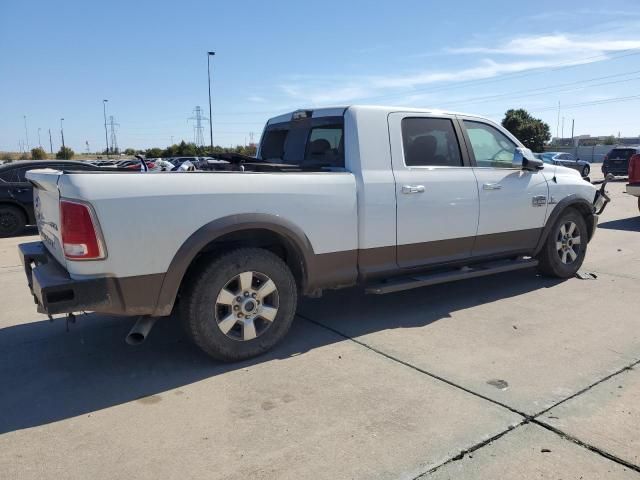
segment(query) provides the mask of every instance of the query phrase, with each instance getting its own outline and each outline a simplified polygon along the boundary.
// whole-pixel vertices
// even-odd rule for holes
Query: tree
[[[615,138],[612,134],[604,139],[604,145],[613,145],[616,143],[615,140]]]
[[[532,117],[525,109],[509,109],[505,114],[502,125],[521,141],[526,147],[534,151],[538,152],[542,151],[545,143],[549,141],[551,137],[549,125],[539,119]]]
[[[64,146],[66,147],[61,147],[59,151],[56,154],[56,159],[65,159],[69,160],[72,159],[75,154],[75,153],[71,148]]]
[[[47,155],[43,148],[41,147],[37,147],[32,149],[31,150],[31,158],[34,160],[42,160],[47,159]]]
[[[162,156],[163,152],[163,150],[159,148],[155,147],[147,150],[146,149],[145,156],[147,158],[158,158]]]
[[[135,155],[136,152],[135,151],[133,148],[126,148],[123,153],[126,155],[132,156]]]
[[[20,161],[21,160],[29,160],[29,155],[26,151],[19,156]]]

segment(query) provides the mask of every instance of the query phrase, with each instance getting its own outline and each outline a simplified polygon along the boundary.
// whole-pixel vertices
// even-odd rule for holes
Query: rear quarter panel
[[[88,200],[96,211],[109,256],[103,261],[77,262],[67,261],[67,268],[74,278],[99,275],[128,276],[164,273],[181,245],[200,227],[219,218],[235,214],[260,213],[276,215],[300,228],[306,234],[315,254],[357,249],[357,223],[355,178],[349,173],[336,172],[326,173],[215,173],[196,172],[192,173],[126,174],[90,174],[62,175],[59,185],[62,197]]]

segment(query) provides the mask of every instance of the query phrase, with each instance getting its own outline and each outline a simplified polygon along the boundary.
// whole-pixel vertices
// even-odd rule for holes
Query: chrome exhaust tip
[[[158,317],[140,316],[127,335],[125,339],[126,343],[130,345],[135,346],[142,344],[146,340]]]

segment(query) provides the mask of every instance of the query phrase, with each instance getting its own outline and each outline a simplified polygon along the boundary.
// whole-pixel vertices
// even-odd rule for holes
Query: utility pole
[[[110,121],[109,123],[110,127],[110,135],[111,153],[117,153],[118,151],[118,147],[116,133],[116,126],[119,126],[119,124],[115,122],[114,118],[115,117],[111,116],[109,117]]]
[[[559,138],[559,133],[560,115],[560,101],[558,101],[558,105],[557,120],[556,134],[556,138]]]
[[[561,134],[561,138],[564,139],[564,128],[565,118],[563,115],[562,120],[562,125]]]
[[[210,61],[210,57],[215,55],[214,51],[207,52],[208,76],[208,82],[209,104],[209,108],[210,140],[210,146],[211,150],[210,154],[213,154],[213,146],[212,123],[212,112],[211,89],[211,84]]]
[[[41,138],[40,133],[41,129],[39,126],[37,130],[38,136],[38,145],[41,149],[42,147],[41,142]]]
[[[66,156],[65,151],[64,133],[63,128],[63,124],[64,118],[61,118],[60,121],[60,125],[61,139],[62,145],[63,157]]]
[[[29,141],[27,123],[27,119],[26,115],[23,115],[25,132],[26,144],[26,149],[28,152],[29,148]]]
[[[53,151],[52,140],[51,131],[49,128],[48,130],[50,142],[50,152],[53,156]]]
[[[204,144],[202,120],[207,120],[207,117],[202,116],[201,106],[196,106],[193,111],[194,115],[193,117],[188,118],[188,120],[195,120],[194,131],[194,142],[196,146],[203,146]]]
[[[104,125],[105,133],[106,153],[108,159],[109,157],[109,146],[107,134],[107,130],[106,111],[106,104],[109,100],[105,99],[103,101],[103,109]]]

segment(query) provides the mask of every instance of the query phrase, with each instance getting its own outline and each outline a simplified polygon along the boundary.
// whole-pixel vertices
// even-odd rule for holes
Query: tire
[[[590,172],[590,167],[587,165],[585,165],[582,170],[581,173],[582,177],[586,177],[589,176]]]
[[[297,308],[297,290],[295,280],[290,270],[283,260],[269,251],[257,248],[243,248],[228,252],[212,260],[190,275],[181,297],[179,315],[187,334],[198,347],[215,359],[227,362],[243,360],[259,355],[271,349],[286,335],[292,323]]]
[[[588,235],[586,222],[581,214],[571,207],[561,214],[552,227],[541,251],[538,255],[539,264],[538,268],[540,272],[546,275],[559,278],[568,278],[573,277],[582,265],[586,253]],[[577,238],[580,243],[575,243]]]
[[[640,197],[638,197],[638,208],[640,212]]]
[[[6,206],[0,206],[0,238],[14,236],[20,234],[24,229],[26,222],[26,218],[23,212],[18,207],[8,205]]]

